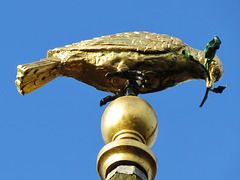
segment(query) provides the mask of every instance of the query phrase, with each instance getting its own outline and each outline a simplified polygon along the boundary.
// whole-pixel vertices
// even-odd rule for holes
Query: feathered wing
[[[45,84],[54,79],[59,75],[59,68],[58,66],[60,62],[59,58],[52,57],[50,58],[42,59],[42,60],[35,62],[27,64],[19,65],[17,68],[18,72],[17,73],[17,79],[15,83],[20,94],[24,95],[29,93],[44,85]]]
[[[60,50],[65,51],[63,50],[68,50],[72,51],[76,50],[85,51],[97,51],[101,50],[101,51],[105,50],[109,51],[113,50],[118,51],[131,51],[155,53],[162,52],[171,51],[175,51],[176,49],[180,49],[184,45],[180,39],[167,35],[154,33],[144,32],[128,32],[126,33],[120,33],[112,35],[104,36],[83,41],[55,49],[56,51]]]

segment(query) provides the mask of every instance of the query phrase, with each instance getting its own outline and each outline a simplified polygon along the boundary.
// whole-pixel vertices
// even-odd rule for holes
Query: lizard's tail
[[[17,73],[17,79],[15,83],[20,94],[24,95],[29,93],[44,85],[45,84],[54,79],[59,75],[60,68],[58,66],[60,62],[59,58],[52,57],[50,58],[42,59],[39,61],[27,64],[19,65],[17,68],[18,72]]]

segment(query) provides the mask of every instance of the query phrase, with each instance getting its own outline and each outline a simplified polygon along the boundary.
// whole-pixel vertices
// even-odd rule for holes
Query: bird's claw
[[[101,106],[121,96],[128,95],[133,95],[137,96],[139,94],[140,90],[140,88],[144,88],[147,82],[146,76],[145,72],[137,70],[121,69],[123,70],[119,71],[108,72],[105,76],[110,78],[115,76],[118,77],[125,79],[127,79],[124,90],[124,92],[117,92],[112,95],[108,96],[104,98],[100,101],[100,106]]]
[[[102,106],[106,104],[106,103],[114,100],[119,97],[124,96],[124,94],[120,92],[116,92],[112,95],[106,96],[105,98],[101,99],[100,104],[100,106]]]

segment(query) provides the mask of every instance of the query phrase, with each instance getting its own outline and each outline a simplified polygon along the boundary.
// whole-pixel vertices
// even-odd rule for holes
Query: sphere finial
[[[97,168],[100,178],[105,180],[108,175],[113,170],[117,167],[123,165],[131,165],[140,168],[149,180],[153,180],[156,174],[157,170],[157,162],[156,158],[154,154],[149,147],[152,146],[156,139],[158,130],[158,123],[156,115],[152,107],[144,100],[136,96],[132,96],[127,96],[119,97],[109,104],[104,113],[102,117],[101,128],[103,138],[106,144],[99,153],[97,161]]]
[[[151,147],[154,143],[156,139],[158,130],[158,123],[156,115],[153,109],[148,102],[136,96],[124,96],[115,100],[109,104],[104,113],[102,117],[101,127],[103,139],[107,143],[114,141],[118,139],[124,139],[128,138],[137,140]]]

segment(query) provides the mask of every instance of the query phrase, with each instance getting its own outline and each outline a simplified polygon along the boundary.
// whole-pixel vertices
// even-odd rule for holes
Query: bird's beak
[[[215,80],[215,78],[211,76],[211,73],[210,75],[210,79],[208,78],[206,78],[206,87],[208,88],[212,88],[214,84]]]

